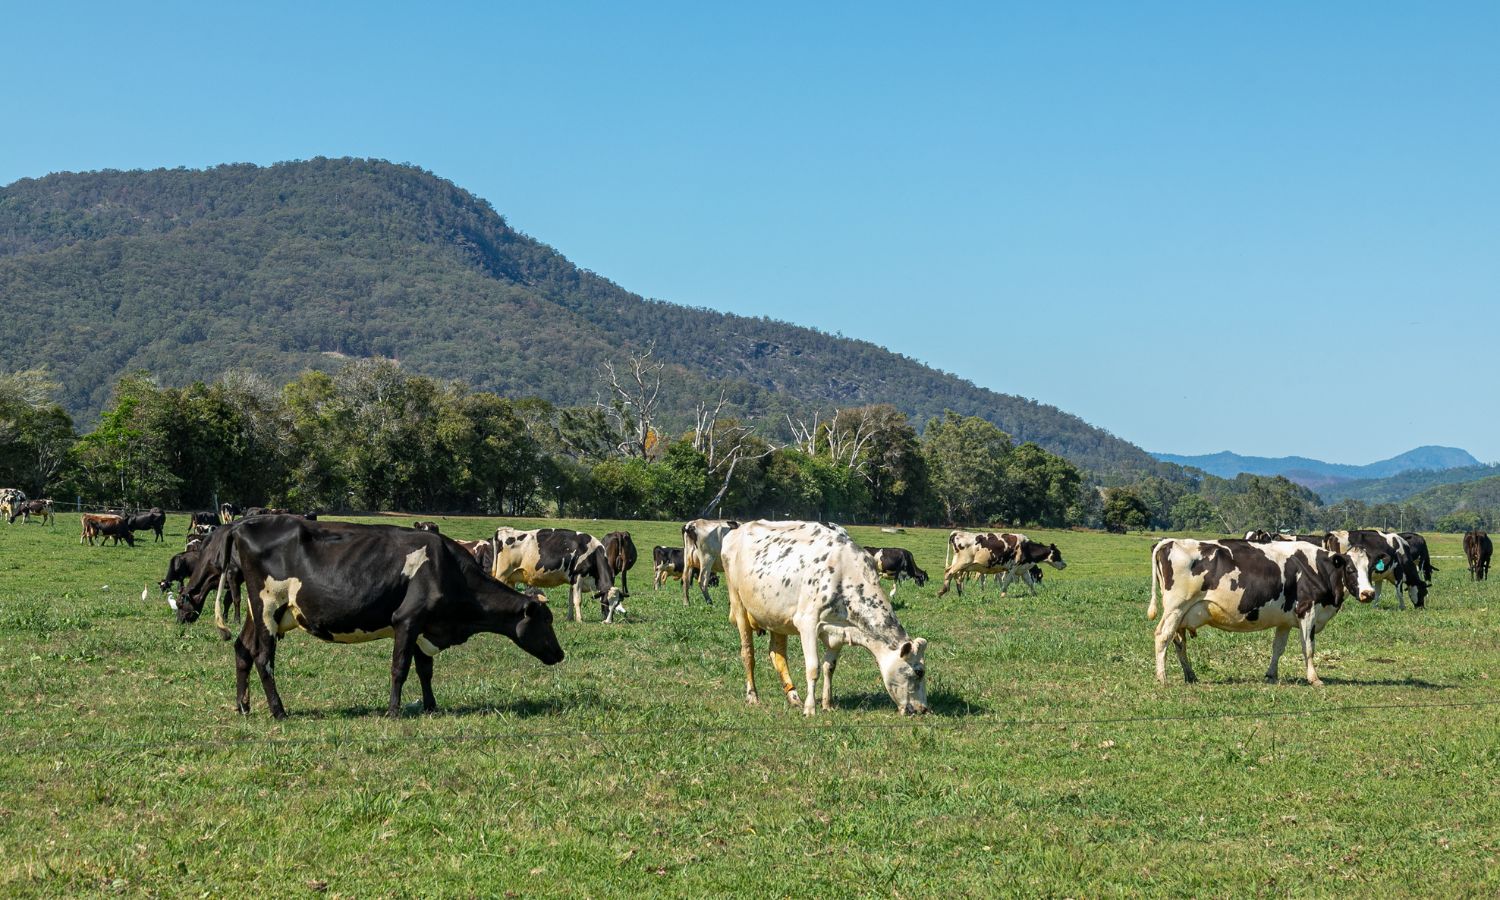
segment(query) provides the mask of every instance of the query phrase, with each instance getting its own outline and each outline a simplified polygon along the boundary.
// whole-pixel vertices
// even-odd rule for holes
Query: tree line
[[[1325,507],[1313,492],[1280,477],[1221,478],[1175,467],[1125,483],[1105,485],[1064,458],[1012,437],[984,419],[948,412],[917,427],[889,403],[851,407],[803,419],[745,422],[725,414],[733,399],[699,402],[692,427],[674,432],[658,423],[663,367],[646,353],[632,358],[629,369],[600,372],[600,402],[570,408],[534,398],[510,398],[406,371],[389,360],[353,360],[334,373],[308,370],[281,387],[255,374],[232,370],[211,382],[164,388],[143,371],[120,378],[96,427],[82,435],[54,398],[58,386],[38,369],[0,375],[0,484],[91,506],[210,508],[218,501],[328,511],[390,510],[507,515],[680,519],[709,515],[937,525],[1072,526],[1236,533],[1255,528],[1294,530],[1371,526],[1455,530],[1490,525],[1493,511],[1458,511],[1437,516],[1418,506],[1345,500]]]

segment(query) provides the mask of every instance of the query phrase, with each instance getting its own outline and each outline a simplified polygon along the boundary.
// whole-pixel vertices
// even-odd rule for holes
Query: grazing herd
[[[248,674],[255,669],[273,717],[286,716],[273,672],[279,638],[298,628],[328,643],[393,639],[388,713],[398,714],[407,673],[416,666],[424,710],[435,709],[431,672],[435,655],[480,633],[500,633],[549,666],[565,658],[542,588],[568,586],[568,619],[582,622],[584,593],[599,601],[603,623],[622,619],[637,550],[629,531],[609,532],[603,538],[563,528],[524,530],[501,526],[485,540],[460,541],[441,534],[437,522],[417,521],[411,528],[318,521],[316,514],[252,507],[242,512],[227,502],[218,511],[192,513],[186,549],[171,557],[158,588],[183,624],[197,620],[213,594],[215,624],[235,644],[236,707],[249,711]],[[786,700],[807,714],[832,708],[832,681],[842,649],[854,644],[872,653],[889,696],[903,715],[927,713],[926,640],[910,636],[897,619],[892,601],[904,579],[924,586],[929,577],[905,547],[859,547],[842,527],[828,523],[696,519],[681,526],[682,546],[652,549],[653,588],[659,590],[668,578],[680,579],[685,605],[696,582],[706,604],[720,574],[728,589],[729,617],[738,634],[748,702],[757,703],[754,636],[767,633],[771,661]],[[1400,606],[1425,607],[1436,566],[1421,534],[1341,529],[1320,535],[1256,531],[1236,540],[1161,539],[1152,549],[1148,617],[1156,622],[1154,656],[1156,680],[1166,681],[1167,649],[1172,646],[1187,682],[1197,680],[1186,647],[1205,626],[1231,632],[1275,631],[1266,680],[1276,681],[1280,659],[1294,630],[1300,639],[1308,683],[1321,684],[1314,662],[1317,637],[1350,598],[1377,604],[1384,584],[1393,586]],[[970,577],[997,576],[1002,594],[1019,578],[1034,597],[1044,565],[1066,568],[1060,549],[1016,533],[952,531],[948,536],[940,597]],[[82,513],[80,542],[134,543],[135,532],[149,531],[162,541],[166,514],[157,507],[144,513]],[[0,515],[53,522],[52,501],[31,501],[15,489],[0,489]],[[1473,530],[1463,537],[1470,578],[1485,581],[1493,548],[1488,534]],[[802,645],[805,675],[800,691],[787,662],[788,637],[796,635]],[[230,612],[240,624],[237,638],[230,631]]]

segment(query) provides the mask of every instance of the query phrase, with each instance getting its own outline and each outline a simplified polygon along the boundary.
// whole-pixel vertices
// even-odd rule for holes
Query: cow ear
[[[742,524],[737,521],[731,520],[727,522],[728,529],[732,530],[738,528]]]
[[[1347,559],[1341,554],[1331,554],[1331,563],[1336,568],[1342,568],[1347,564]]]
[[[913,642],[909,640],[902,643],[899,654],[902,659],[906,659],[912,655],[915,651],[915,647]]]

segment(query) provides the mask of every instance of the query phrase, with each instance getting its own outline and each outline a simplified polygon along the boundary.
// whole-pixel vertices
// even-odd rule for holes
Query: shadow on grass
[[[403,702],[401,719],[419,719],[425,716],[439,717],[504,716],[523,719],[554,716],[576,711],[582,708],[598,711],[612,708],[610,704],[597,697],[518,698],[498,703],[474,703],[455,705],[444,705],[440,699],[437,709],[431,713],[424,713],[419,702]],[[370,705],[329,709],[289,710],[291,719],[332,720],[374,719],[384,716],[385,706]]]
[[[1409,687],[1427,690],[1448,690],[1455,689],[1456,685],[1433,683],[1416,677],[1401,678],[1354,679],[1325,676],[1321,676],[1326,685],[1373,686]]]
[[[989,714],[991,710],[986,706],[968,701],[961,696],[946,692],[931,692],[928,698],[928,704],[932,715],[957,718]],[[833,701],[836,708],[842,710],[875,710],[886,709],[894,713],[898,711],[889,695],[883,691],[850,692],[842,693],[835,690]]]

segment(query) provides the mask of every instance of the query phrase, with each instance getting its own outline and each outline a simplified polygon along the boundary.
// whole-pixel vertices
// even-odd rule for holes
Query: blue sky
[[[37,4],[5,12],[7,45],[0,57],[0,183],[61,170],[176,166],[350,155],[417,163],[489,200],[515,226],[634,291],[671,302],[770,316],[874,341],[986,386],[1052,403],[1152,450],[1306,455],[1362,464],[1427,442],[1463,446],[1484,460],[1500,460],[1500,417],[1490,412],[1500,284],[1500,3],[1053,3],[1049,4],[302,4],[208,5]]]

